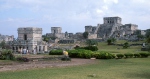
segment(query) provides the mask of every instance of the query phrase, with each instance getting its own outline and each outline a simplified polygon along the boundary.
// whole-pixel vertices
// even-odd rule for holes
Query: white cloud
[[[150,26],[149,22],[150,12],[150,8],[149,10],[150,5],[150,1],[148,0],[0,0],[0,14],[4,16],[0,16],[0,20],[1,24],[0,25],[6,25],[6,27],[9,23],[9,26],[37,26],[45,28],[45,27],[42,26],[62,26],[62,28],[74,26],[76,27],[83,28],[84,30],[84,26],[87,25],[97,25],[97,23],[103,23],[103,17],[109,17],[118,16],[122,18],[123,22],[123,24],[126,23],[133,23],[139,25],[139,29],[141,27]],[[24,12],[19,12],[19,11],[23,11]],[[73,31],[75,30],[76,31],[74,28]]]

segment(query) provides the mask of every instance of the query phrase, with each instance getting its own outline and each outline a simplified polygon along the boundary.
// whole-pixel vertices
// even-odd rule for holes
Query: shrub
[[[9,50],[6,49],[2,50],[0,55],[0,59],[5,60],[15,60],[15,56],[13,55],[12,50]]]
[[[76,46],[75,49],[83,49],[87,50],[96,51],[98,50],[98,47],[96,46],[92,46],[80,47]]]
[[[98,47],[96,46],[86,46],[88,47],[84,47],[84,49],[93,51],[97,51],[98,49]]]
[[[85,47],[80,47],[77,46],[73,48],[77,50],[80,49],[85,49]]]
[[[84,49],[80,50],[82,49],[78,50],[78,55],[76,55],[80,58],[84,58],[88,59],[92,57],[93,52],[89,50],[82,50]]]
[[[117,54],[117,56],[116,54],[117,58],[121,59],[122,58],[125,56],[122,54]]]
[[[69,57],[76,58],[78,58],[78,50],[68,50]]]
[[[123,46],[124,49],[127,49],[129,47],[129,43],[127,42],[125,42]]]
[[[82,49],[79,49],[75,50],[68,50],[69,56],[69,57],[76,58],[91,58],[93,54],[93,52],[89,50]]]
[[[94,55],[92,55],[98,59],[112,59],[116,57],[112,54],[108,52],[103,51],[99,51],[99,52],[94,53]]]
[[[127,53],[123,55],[127,58],[132,58],[133,56],[133,54],[131,53]]]
[[[49,53],[49,55],[62,55],[63,54],[63,50],[51,50]]]
[[[149,54],[147,53],[139,53],[143,59],[144,58],[145,58],[149,56]]]
[[[141,55],[137,53],[135,54],[134,55],[135,58],[139,58]]]
[[[69,57],[64,57],[60,59],[63,61],[71,61],[71,58]]]
[[[22,62],[29,62],[29,59],[25,57],[17,57],[16,60]]]

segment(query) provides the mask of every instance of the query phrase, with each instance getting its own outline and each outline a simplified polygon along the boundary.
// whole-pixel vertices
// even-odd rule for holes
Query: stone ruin
[[[47,51],[47,43],[43,41],[42,40],[42,28],[30,27],[20,27],[22,28],[18,28],[18,37],[17,39],[10,42],[9,43],[9,44],[12,48],[14,52],[23,53],[31,53],[35,54],[39,53],[43,53]]]
[[[104,17],[103,19],[104,23],[103,24],[99,24],[96,26],[90,26],[92,25],[85,26],[85,32],[88,32],[91,37],[88,38],[102,38],[103,39],[112,37],[117,38],[122,38],[126,35],[130,35],[133,34],[137,29],[138,31],[138,25],[134,24],[126,24],[124,25],[120,22],[123,20],[119,17]],[[93,37],[92,36],[93,34]],[[97,34],[97,37],[96,36]]]

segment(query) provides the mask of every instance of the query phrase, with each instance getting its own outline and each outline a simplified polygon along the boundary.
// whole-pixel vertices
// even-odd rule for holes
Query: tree
[[[137,35],[138,40],[145,38],[144,37],[144,35]]]
[[[108,46],[109,45],[111,45],[112,41],[111,39],[107,39]]]
[[[141,30],[137,30],[133,33],[136,35],[141,35]]]
[[[146,32],[145,36],[146,38],[150,38],[150,29],[147,29]]]
[[[127,49],[129,46],[130,48],[130,46],[128,42],[125,42],[123,46],[124,49]]]
[[[110,45],[115,42],[116,42],[116,39],[114,38],[111,38],[107,39],[108,46],[109,45]]]
[[[49,42],[50,37],[49,39],[49,37],[44,37],[43,41]]]
[[[111,38],[112,43],[116,42],[116,39],[115,38]]]
[[[145,40],[147,41],[145,42],[150,43],[150,37]]]
[[[141,34],[141,30],[136,30],[134,34],[137,35],[138,40],[145,38],[143,37],[145,36]]]
[[[98,42],[94,40],[90,40],[90,39],[86,41],[86,44],[89,46],[98,45]]]
[[[88,32],[84,32],[83,35],[83,36],[86,40],[88,37],[89,32],[88,34]]]
[[[0,43],[0,47],[3,48],[4,48],[6,44],[5,41],[3,41]]]

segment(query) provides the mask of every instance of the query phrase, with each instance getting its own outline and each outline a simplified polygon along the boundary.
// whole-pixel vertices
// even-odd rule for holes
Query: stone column
[[[43,46],[41,46],[41,52],[43,52]]]
[[[39,46],[37,46],[37,50],[36,53],[40,52],[39,51]]]

